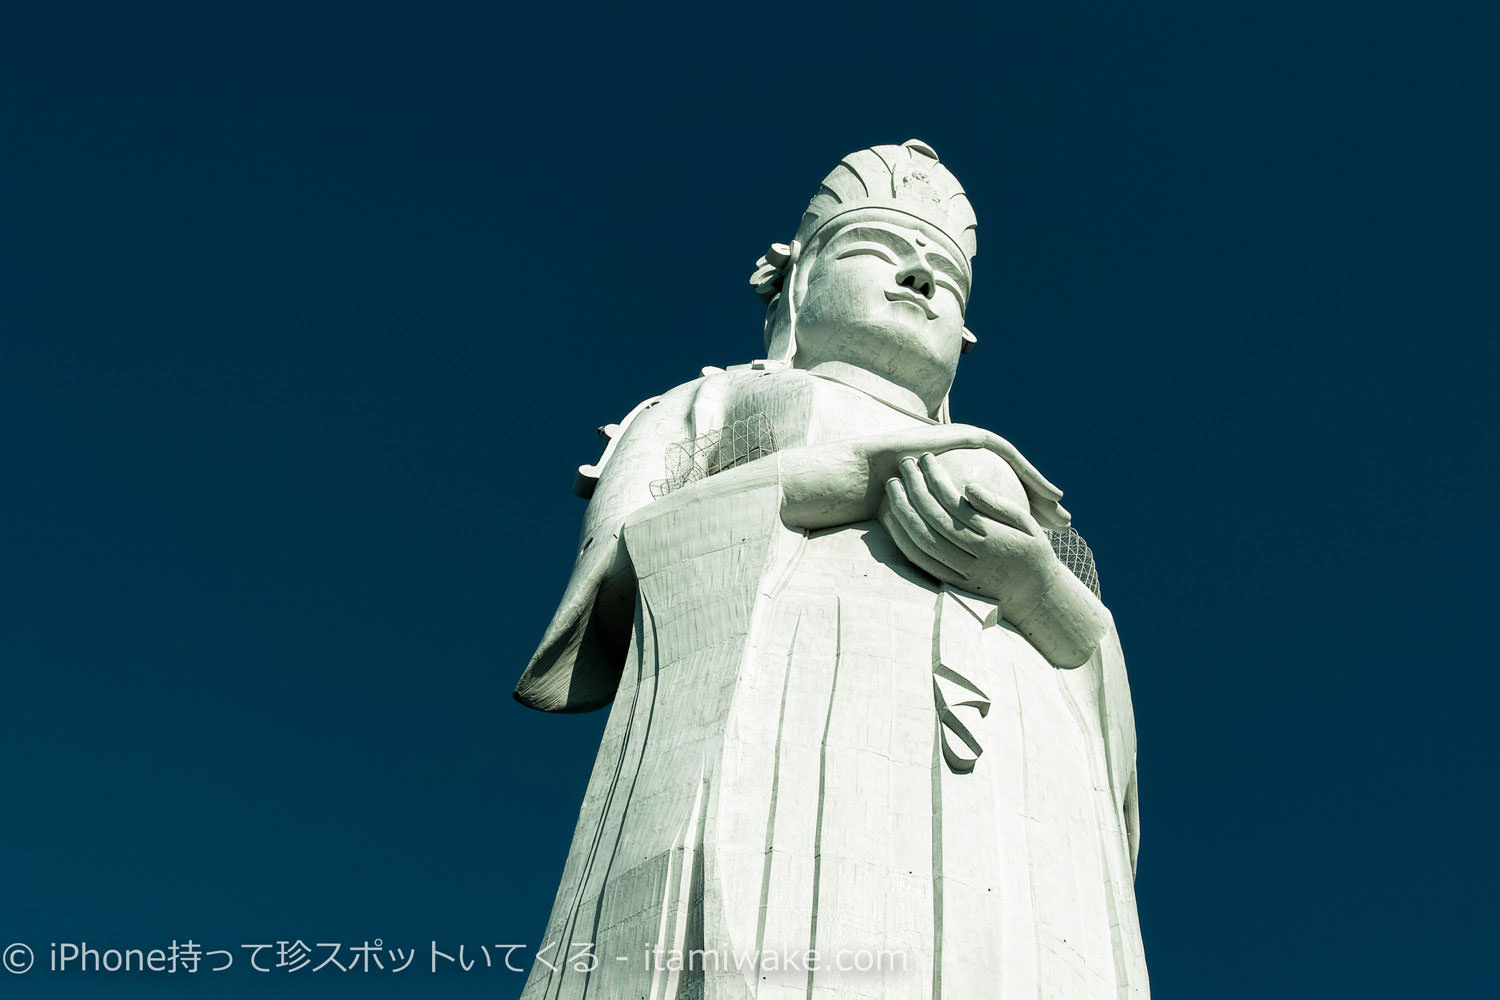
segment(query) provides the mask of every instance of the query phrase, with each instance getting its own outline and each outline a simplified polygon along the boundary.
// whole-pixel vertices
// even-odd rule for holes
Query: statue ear
[[[792,326],[787,308],[786,295],[784,291],[769,303],[766,318],[764,337],[765,357],[770,360],[790,361],[795,349],[792,334]]]
[[[763,340],[766,359],[790,362],[795,351],[795,284],[798,271],[797,264],[802,254],[803,246],[799,241],[794,240],[789,244],[774,244],[758,262],[759,267],[750,280],[758,294],[767,301],[767,312],[764,327]]]
[[[788,264],[780,292],[769,304],[765,330],[766,358],[791,363],[796,351],[796,301],[799,290],[797,286],[800,269],[795,255]],[[800,255],[801,246],[794,241],[794,251]]]
[[[966,354],[970,352],[977,343],[977,337],[965,326],[962,332],[962,339],[961,354]]]

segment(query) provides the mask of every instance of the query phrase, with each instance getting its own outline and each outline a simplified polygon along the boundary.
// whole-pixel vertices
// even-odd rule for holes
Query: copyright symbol
[[[28,972],[32,966],[34,959],[33,952],[27,944],[17,942],[11,944],[4,949],[3,956],[3,965],[8,972],[19,975]]]

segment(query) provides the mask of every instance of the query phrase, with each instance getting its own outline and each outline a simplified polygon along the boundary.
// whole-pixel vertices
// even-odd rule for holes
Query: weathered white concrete
[[[947,393],[970,336],[963,326],[974,248],[973,215],[959,185],[923,143],[852,153],[823,184],[792,243],[772,246],[751,281],[768,304],[765,362],[714,370],[640,406],[613,431],[605,459],[580,469],[579,492],[590,497],[577,564],[561,604],[516,692],[527,705],[559,712],[613,705],[545,935],[556,970],[536,965],[525,998],[880,998],[1143,997],[1149,993],[1132,888],[1136,838],[1133,722],[1122,656],[1108,610],[1055,557],[1043,530],[1068,524],[1056,490],[1009,443],[985,430],[947,422]],[[774,430],[774,451],[730,454],[765,428]],[[588,973],[563,960],[587,943],[598,966]],[[666,466],[696,452],[707,465],[689,477]]]

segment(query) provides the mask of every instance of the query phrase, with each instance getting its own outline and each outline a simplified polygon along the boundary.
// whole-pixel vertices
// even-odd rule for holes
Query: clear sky
[[[851,149],[919,137],[932,145],[968,188],[980,221],[970,353],[953,392],[954,418],[1003,433],[1058,485],[1095,555],[1128,654],[1139,730],[1143,843],[1137,891],[1157,998],[1481,996],[1493,993],[1496,660],[1493,648],[1497,207],[1495,4],[838,4],[759,6],[273,4],[225,1],[189,4],[10,3],[0,17],[0,756],[0,942],[151,948],[187,940],[235,952],[236,969],[215,979],[0,973],[0,992],[22,996],[515,996],[524,978],[495,968],[427,973],[428,950],[540,941],[605,714],[556,718],[520,708],[509,694],[562,591],[583,506],[570,491],[575,466],[598,458],[597,427],[700,370],[759,356],[761,307],[745,281],[769,242],[788,240],[820,178]],[[408,973],[247,973],[241,943],[374,941],[420,952]]]

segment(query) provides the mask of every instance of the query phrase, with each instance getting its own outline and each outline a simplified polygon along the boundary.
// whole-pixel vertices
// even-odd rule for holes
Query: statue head
[[[803,368],[837,375],[874,376],[901,398],[918,403],[929,416],[940,416],[961,354],[974,340],[962,324],[971,286],[976,220],[963,189],[930,147],[915,139],[898,146],[879,146],[849,154],[823,181],[790,244],[772,246],[750,281],[768,305],[766,325],[767,356]]]

